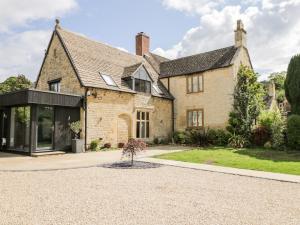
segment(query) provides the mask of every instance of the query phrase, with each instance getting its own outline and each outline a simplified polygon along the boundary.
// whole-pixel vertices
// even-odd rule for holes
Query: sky
[[[286,70],[291,57],[300,52],[300,0],[217,0],[213,1],[209,0],[108,0],[0,0],[0,82],[12,75],[23,74],[35,81],[38,73],[55,24],[55,19],[59,18],[63,28],[82,34],[90,38],[119,48],[125,51],[135,53],[135,35],[142,31],[147,33],[151,38],[151,51],[171,59],[199,53],[233,45],[234,41],[234,31],[237,19],[242,19],[247,30],[248,48],[255,71],[261,75],[261,79],[266,79],[270,73]]]

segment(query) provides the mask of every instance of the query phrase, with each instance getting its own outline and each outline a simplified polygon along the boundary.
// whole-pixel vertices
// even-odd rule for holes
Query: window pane
[[[103,74],[101,75],[106,84],[110,86],[117,86],[115,82],[110,75],[105,75]]]
[[[140,112],[138,110],[137,115],[137,119],[140,120]]]
[[[188,114],[188,127],[192,127],[192,111],[189,111]]]
[[[149,112],[146,112],[146,120],[150,121],[149,120]]]
[[[146,126],[146,123],[145,122],[141,122],[141,132],[140,130],[141,133],[140,134],[141,136],[139,137],[144,138],[146,137],[146,128],[145,130]]]
[[[197,119],[198,115],[197,111],[193,111],[193,117],[192,122],[192,126],[195,127],[197,126]]]
[[[198,76],[194,76],[192,77],[193,83],[192,81],[193,85],[193,92],[198,92]]]
[[[140,81],[140,92],[145,92],[146,88],[145,85],[145,81],[141,80]]]
[[[203,115],[202,111],[198,111],[198,126],[202,127],[203,125],[202,121],[203,123],[203,118],[202,120],[203,116]]]
[[[136,133],[136,137],[139,138],[140,138],[140,122],[137,122]]]
[[[139,79],[135,79],[135,91],[139,92],[140,90],[140,80]]]
[[[144,120],[145,120],[145,112],[140,113],[142,114],[142,115],[141,119]]]
[[[151,93],[151,83],[152,82],[146,81],[146,88],[145,92],[147,93]]]
[[[146,138],[149,138],[149,130],[150,132],[149,122],[147,122],[146,125]]]

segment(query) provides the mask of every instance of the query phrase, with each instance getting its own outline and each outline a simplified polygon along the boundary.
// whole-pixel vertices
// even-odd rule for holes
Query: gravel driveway
[[[248,225],[281,224],[287,225],[291,224],[300,225],[300,185],[296,184],[201,171],[197,170],[166,166],[162,166],[158,168],[129,170],[125,169],[113,169],[98,167],[49,171],[27,172],[0,172],[0,224],[34,225],[55,224],[86,224],[93,225],[97,224],[126,225],[163,225],[180,224],[184,225],[195,224],[226,224],[230,225],[239,224]]]

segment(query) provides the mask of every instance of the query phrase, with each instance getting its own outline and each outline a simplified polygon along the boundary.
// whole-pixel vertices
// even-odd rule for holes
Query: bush
[[[199,146],[206,146],[210,144],[209,138],[208,131],[204,129],[203,130],[193,129],[191,130],[189,130],[186,134],[186,141],[187,141],[192,144]]]
[[[160,142],[158,137],[155,137],[153,141],[153,144],[158,145]]]
[[[174,142],[177,144],[188,144],[187,137],[186,133],[183,131],[176,131],[175,133],[174,131],[173,139],[174,137]]]
[[[125,145],[125,143],[118,143],[118,148],[123,148]]]
[[[112,147],[111,143],[105,143],[103,147],[103,148],[108,149],[110,149]]]
[[[291,149],[296,150],[300,150],[300,116],[298,115],[293,115],[288,118],[287,127],[287,137],[288,145]]]
[[[243,136],[234,134],[230,137],[229,142],[229,146],[233,148],[242,148],[246,146],[248,144],[247,141]]]
[[[214,145],[219,146],[224,146],[228,145],[228,141],[230,137],[230,133],[227,131],[220,129],[209,129],[208,132],[209,142]]]
[[[263,126],[260,126],[253,130],[252,135],[252,141],[255,146],[264,146],[265,143],[269,141],[270,141],[271,137],[270,132],[268,128]]]
[[[100,149],[100,141],[98,140],[93,140],[90,145],[90,149],[93,151],[96,151]]]

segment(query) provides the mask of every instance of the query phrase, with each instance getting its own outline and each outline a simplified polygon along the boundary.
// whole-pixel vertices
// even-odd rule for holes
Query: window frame
[[[56,92],[56,93],[60,93],[61,91],[61,80],[62,80],[60,77],[59,79],[55,79],[55,80],[48,81],[49,91]],[[52,85],[58,85],[57,88],[57,90],[53,90],[51,89]]]
[[[141,110],[137,110],[136,115],[136,138],[139,139],[149,139],[150,137],[150,113],[149,111]],[[142,131],[143,128],[142,123],[144,123],[145,124],[144,129],[144,135],[141,134],[143,134]],[[143,112],[144,114],[144,118],[142,118]]]
[[[133,79],[134,85],[134,91],[141,93],[150,94],[152,93],[152,86],[151,88],[152,84],[151,81],[135,78]],[[137,90],[137,89],[137,81],[139,85],[138,84],[139,90]],[[144,91],[143,91],[141,87],[143,87]],[[148,89],[149,87],[149,91]]]
[[[202,74],[195,74],[193,75],[187,75],[186,78],[186,92],[187,94],[198,93],[204,92],[204,75]],[[197,77],[197,81],[198,85],[197,86],[198,88],[197,89],[199,90],[195,91],[193,89],[194,85],[193,81],[195,77]],[[200,87],[200,78],[201,80],[201,84],[202,84]],[[191,91],[190,88],[190,83],[191,85]]]
[[[192,129],[203,129],[204,127],[204,109],[202,108],[200,109],[190,109],[186,111],[186,118],[187,128]],[[190,126],[189,123],[190,125],[189,120],[189,114],[191,113],[195,113],[193,112],[197,112],[197,126],[192,126],[194,125]],[[201,122],[202,122],[201,126],[199,126],[199,112],[203,113],[202,114],[202,118]],[[193,125],[193,122],[192,123]]]

